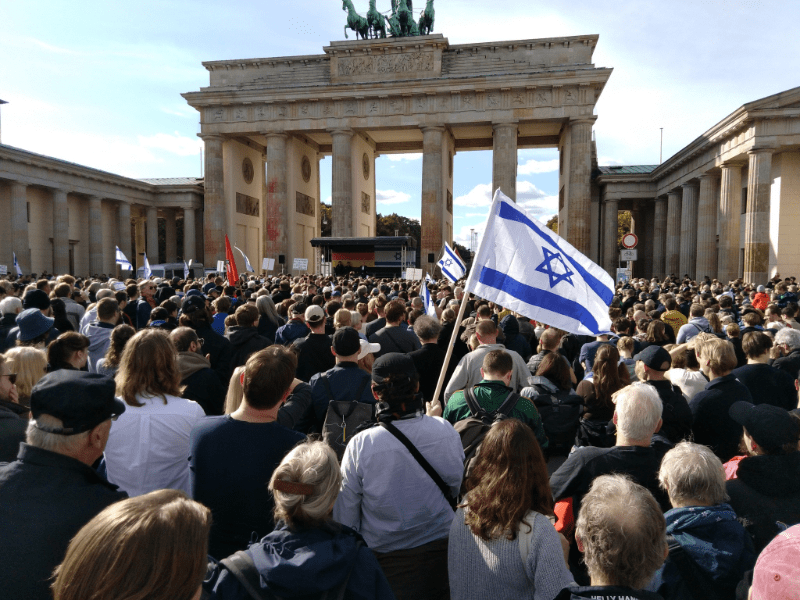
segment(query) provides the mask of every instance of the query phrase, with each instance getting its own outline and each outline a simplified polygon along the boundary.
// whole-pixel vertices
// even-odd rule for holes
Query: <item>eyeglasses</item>
[[[12,373],[14,374],[4,374],[1,376],[5,377],[9,377],[9,381],[13,386],[16,382],[17,378],[17,373]]]

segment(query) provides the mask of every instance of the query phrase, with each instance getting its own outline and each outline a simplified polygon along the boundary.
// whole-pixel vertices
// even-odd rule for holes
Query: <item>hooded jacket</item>
[[[687,342],[701,332],[710,333],[712,332],[709,322],[705,317],[692,317],[686,325],[681,326],[677,334],[676,343],[681,344]]]
[[[746,571],[753,567],[756,557],[752,541],[729,504],[722,504],[708,507],[684,507],[672,509],[665,514],[668,535],[672,535],[695,567],[698,575],[705,578],[709,586],[718,592],[720,597],[729,598],[734,597],[736,587]],[[655,589],[667,600],[695,600],[674,560],[671,555],[656,574],[648,589]]]
[[[317,599],[326,591],[339,587],[349,575],[344,600],[395,600],[388,582],[371,550],[363,544],[357,544],[361,537],[350,528],[331,521],[320,527],[292,531],[283,523],[279,523],[276,529],[247,550],[261,576],[261,588],[285,599]],[[250,600],[250,597],[231,572],[217,563],[204,583],[204,588],[219,600]]]
[[[519,323],[515,316],[511,315],[507,315],[501,321],[499,325],[506,337],[504,344],[507,349],[515,351],[527,362],[531,357],[533,353],[530,345],[524,337],[520,333]]]
[[[99,360],[104,357],[107,352],[110,345],[111,338],[111,334],[114,328],[112,324],[96,321],[90,323],[86,328],[86,336],[89,340],[90,344],[88,349],[89,353],[89,368],[91,372],[96,372],[96,365]]]
[[[176,359],[181,376],[181,385],[184,386],[182,397],[196,402],[201,405],[207,415],[222,415],[227,388],[211,368],[210,361],[198,352],[178,352]]]
[[[252,354],[269,346],[273,343],[270,340],[259,335],[257,328],[249,326],[245,327],[236,325],[230,327],[227,336],[232,346],[232,355],[230,365],[231,373],[236,367],[244,365]]]
[[[752,536],[756,551],[760,552],[780,531],[800,522],[800,452],[793,452],[787,455],[766,455],[747,457],[739,462],[736,478],[725,483],[731,505],[747,531]]]

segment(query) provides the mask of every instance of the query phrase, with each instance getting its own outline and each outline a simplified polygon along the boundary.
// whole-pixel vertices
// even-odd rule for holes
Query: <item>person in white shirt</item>
[[[175,348],[164,331],[157,329],[145,329],[136,334],[125,346],[116,377],[117,393],[128,408],[112,426],[105,452],[107,478],[133,497],[163,488],[183,490],[188,495],[191,491],[189,464],[189,438],[193,425],[206,414],[197,402],[181,398],[179,389],[181,378],[177,365]]]

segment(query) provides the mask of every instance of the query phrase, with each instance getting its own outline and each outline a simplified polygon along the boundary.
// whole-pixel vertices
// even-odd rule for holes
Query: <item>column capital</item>
[[[434,125],[423,125],[419,127],[423,133],[427,131],[433,131],[442,132],[446,131],[446,126],[439,124]]]
[[[589,115],[583,116],[573,117],[569,119],[569,125],[580,125],[584,124],[593,126],[597,119],[597,115]]]
[[[762,146],[760,147],[754,147],[747,151],[747,154],[751,156],[758,154],[773,154],[777,149],[772,147],[766,147]]]
[[[714,174],[709,172],[706,172],[698,176],[699,181],[718,179],[718,176]]]
[[[201,138],[204,142],[213,141],[224,141],[224,136],[220,134],[212,133],[198,133],[197,136]]]
[[[726,161],[720,164],[720,168],[724,170],[727,169],[731,170],[734,169],[740,169],[744,166],[745,162],[734,160]]]
[[[667,198],[669,198],[669,196],[679,196],[683,193],[682,192],[681,190],[676,188],[667,192]]]
[[[493,131],[500,128],[514,128],[518,130],[519,126],[519,121],[505,121],[503,122],[493,122],[492,127]]]
[[[696,188],[698,187],[698,183],[690,182],[688,182],[680,185],[681,189],[691,188]]]
[[[608,198],[608,197],[602,200],[602,204],[607,204],[605,205],[612,203],[618,204],[619,202],[619,198]]]
[[[272,138],[288,139],[289,135],[283,132],[273,131],[269,131],[271,132],[263,132],[262,135],[264,135],[267,139]]]
[[[345,136],[352,137],[355,133],[353,129],[347,128],[336,128],[338,129],[333,129],[328,132],[332,136]]]

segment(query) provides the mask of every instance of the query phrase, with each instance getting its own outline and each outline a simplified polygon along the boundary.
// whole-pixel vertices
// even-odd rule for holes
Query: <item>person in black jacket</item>
[[[744,428],[743,439],[750,455],[739,462],[736,478],[728,481],[726,487],[730,500],[730,504],[752,537],[757,552],[761,551],[773,537],[788,527],[800,523],[800,453],[797,448],[800,431],[797,418],[784,409],[767,404],[755,405],[745,402],[736,402],[730,408],[730,418]]]
[[[231,364],[232,349],[230,341],[212,329],[211,324],[213,319],[207,307],[205,298],[201,296],[187,296],[182,303],[182,313],[179,319],[179,324],[194,329],[198,337],[203,340],[201,351],[202,355],[208,357],[212,368],[221,382],[228,382],[232,373]]]
[[[326,321],[323,309],[317,305],[310,305],[305,312],[305,321],[311,331],[306,337],[296,339],[292,344],[298,356],[296,377],[304,382],[308,382],[313,375],[324,372],[334,367],[336,363],[335,357],[331,351],[332,342],[330,337],[325,333]]]
[[[675,386],[664,375],[671,365],[671,355],[662,347],[653,344],[634,356],[636,363],[636,374],[639,380],[645,382],[655,388],[663,404],[662,420],[663,424],[659,433],[674,444],[691,437],[692,429],[692,413],[686,400],[679,387]]]
[[[232,347],[232,354],[229,368],[231,372],[237,367],[244,365],[252,354],[273,344],[273,340],[260,336],[257,329],[259,315],[258,310],[253,304],[245,304],[236,310],[235,316],[237,324],[228,328],[226,336]]]
[[[748,388],[755,404],[771,404],[789,410],[793,409],[797,406],[798,400],[795,388],[795,379],[784,370],[769,365],[769,356],[770,350],[773,346],[772,339],[767,333],[755,331],[745,334],[742,344],[747,358],[747,364],[733,370],[733,375]]]
[[[25,440],[25,433],[28,423],[27,417],[28,409],[18,403],[18,393],[15,385],[16,375],[9,372],[8,364],[0,353],[0,462],[11,462],[16,458],[20,443]]]
[[[63,559],[69,542],[81,527],[107,506],[128,496],[90,467],[102,456],[113,418],[125,411],[125,403],[115,398],[115,381],[101,375],[71,370],[61,370],[46,375],[34,386],[31,397],[32,420],[28,428],[27,443],[22,444],[16,461],[0,465],[0,527],[3,536],[0,546],[0,575],[3,579],[3,596],[17,600],[46,600],[52,598],[50,587],[52,571]],[[59,448],[55,452],[43,448]]]
[[[409,357],[413,360],[420,379],[420,391],[426,403],[432,401],[444,361],[446,352],[438,346],[437,340],[442,329],[441,324],[434,318],[427,315],[420,315],[414,323],[413,330],[421,342],[421,348],[409,353]]]
[[[793,379],[797,379],[800,373],[800,331],[788,327],[778,331],[775,335],[775,347],[779,357],[774,360],[773,366],[787,372]]]
[[[207,415],[222,415],[228,382],[221,382],[218,376],[211,368],[210,361],[200,353],[202,342],[198,337],[195,331],[188,327],[179,327],[170,332],[170,338],[177,350],[177,364],[181,375],[182,397],[199,403]]]

